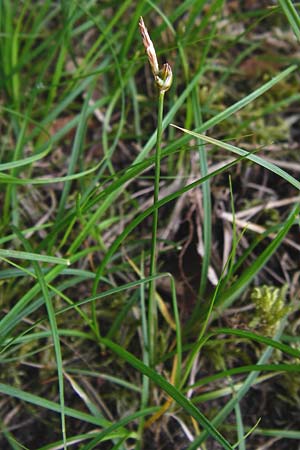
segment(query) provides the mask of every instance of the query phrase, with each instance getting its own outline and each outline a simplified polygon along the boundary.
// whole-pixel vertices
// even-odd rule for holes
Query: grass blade
[[[70,265],[70,260],[58,257],[51,256],[38,254],[36,253],[29,252],[19,251],[8,249],[0,249],[0,257],[6,258],[19,259],[33,261],[38,261],[47,263],[52,264],[57,264]]]
[[[292,1],[290,0],[278,0],[279,3],[285,14],[298,41],[300,41],[300,18],[298,13]]]
[[[124,360],[135,368],[140,372],[147,376],[156,384],[161,388],[171,397],[189,414],[218,442],[227,450],[232,450],[232,447],[229,443],[200,411],[194,406],[192,402],[185,397],[181,392],[168,382],[154,370],[144,364],[132,354],[128,352],[118,345],[109,340],[102,338],[101,340],[102,344],[106,346]]]

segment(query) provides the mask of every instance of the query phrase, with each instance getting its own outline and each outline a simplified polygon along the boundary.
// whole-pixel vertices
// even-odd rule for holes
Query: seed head
[[[152,72],[154,76],[157,76],[159,72],[159,68],[155,49],[153,43],[150,38],[148,31],[145,25],[142,17],[140,17],[139,26],[141,35],[142,35],[143,42],[146,52],[147,53],[149,62],[151,66]]]
[[[171,68],[169,64],[165,63],[161,70],[159,67],[155,49],[153,43],[150,38],[148,31],[145,25],[142,17],[140,17],[139,26],[141,35],[142,35],[143,42],[148,58],[155,81],[158,87],[161,92],[166,92],[171,86],[173,77]]]

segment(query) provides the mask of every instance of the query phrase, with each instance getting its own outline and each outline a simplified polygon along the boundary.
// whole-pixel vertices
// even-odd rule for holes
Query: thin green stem
[[[154,198],[153,196],[154,205],[158,202],[159,196],[160,170],[161,150],[163,113],[164,97],[165,91],[161,90],[159,91],[158,106],[157,131],[155,162],[155,164]],[[149,334],[149,353],[151,366],[153,365],[155,360],[154,356],[157,331],[157,309],[155,291],[155,280],[150,281],[149,298],[148,320]],[[154,209],[153,213],[152,232],[151,251],[150,274],[151,277],[156,274],[157,256],[157,237],[158,215],[158,209]]]

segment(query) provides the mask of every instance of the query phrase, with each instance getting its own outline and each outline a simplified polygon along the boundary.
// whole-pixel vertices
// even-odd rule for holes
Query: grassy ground
[[[216,0],[98,2],[97,1],[1,1],[0,67],[1,87],[0,203],[1,207],[0,241],[1,449],[203,449],[296,449],[300,446],[299,286],[299,147],[299,58],[300,18],[292,1]],[[161,123],[157,91],[138,28],[141,14],[154,42],[160,66],[168,60],[173,72],[173,84],[164,97],[164,115]]]

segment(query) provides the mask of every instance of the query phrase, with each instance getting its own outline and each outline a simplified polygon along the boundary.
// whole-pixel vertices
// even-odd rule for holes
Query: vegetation
[[[203,449],[292,449],[299,445],[300,366],[299,361],[299,188],[299,59],[300,19],[293,1],[188,0],[171,2],[70,0],[33,2],[2,0],[0,7],[1,38],[0,53],[1,106],[0,185],[1,222],[0,249],[1,448],[24,449]]]

